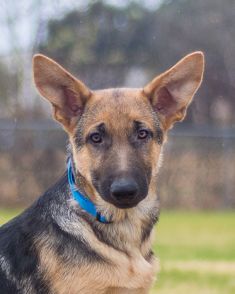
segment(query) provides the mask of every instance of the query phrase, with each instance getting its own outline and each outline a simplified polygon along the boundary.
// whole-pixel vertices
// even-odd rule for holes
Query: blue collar
[[[103,223],[108,223],[108,222],[104,216],[100,215],[100,214],[97,210],[95,205],[91,200],[87,198],[78,191],[75,181],[73,171],[71,158],[69,158],[67,164],[67,169],[68,179],[70,190],[72,194],[74,199],[77,201],[81,208],[94,217],[99,221]]]

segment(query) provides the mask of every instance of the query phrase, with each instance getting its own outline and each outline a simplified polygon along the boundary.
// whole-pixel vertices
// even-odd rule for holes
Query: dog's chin
[[[135,203],[123,203],[115,202],[117,203],[112,203],[116,208],[123,209],[128,209],[133,208],[137,206],[139,202]]]
[[[105,198],[107,197],[103,198],[105,201],[115,206],[116,208],[121,209],[130,209],[136,207],[145,197],[132,200],[125,200],[125,199],[121,201],[115,200],[117,199],[109,198]]]

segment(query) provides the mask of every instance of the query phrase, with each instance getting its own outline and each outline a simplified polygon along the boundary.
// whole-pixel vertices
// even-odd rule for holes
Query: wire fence
[[[190,126],[178,124],[169,134],[168,142],[165,146],[163,163],[159,173],[158,189],[162,205],[169,208],[212,209],[226,209],[235,208],[235,128],[220,129],[210,126]],[[30,204],[64,172],[65,168],[66,148],[67,140],[66,135],[57,124],[50,120],[24,122],[0,120],[0,206],[25,206]]]

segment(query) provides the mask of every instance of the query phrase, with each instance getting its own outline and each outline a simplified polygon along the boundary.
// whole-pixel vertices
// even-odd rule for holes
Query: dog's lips
[[[117,203],[119,202],[115,203],[116,204],[112,203],[116,206],[117,207],[121,209],[126,209],[136,207],[139,202],[135,203],[119,203],[121,202]]]
[[[128,199],[124,197],[120,200],[117,199],[113,197],[109,194],[107,195],[100,193],[101,198],[107,202],[112,204],[113,205],[118,208],[123,209],[133,208],[137,206],[139,202],[140,202],[146,197],[135,197],[132,199]]]
[[[145,197],[136,197],[132,199],[128,199],[124,198],[122,200],[118,200],[111,197],[112,200],[108,202],[110,202],[115,206],[118,208],[124,209],[133,208],[137,206]]]

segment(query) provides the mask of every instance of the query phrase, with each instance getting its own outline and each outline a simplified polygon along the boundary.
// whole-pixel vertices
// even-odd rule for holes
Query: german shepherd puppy
[[[54,61],[42,55],[35,55],[33,62],[34,80],[39,93],[52,104],[54,118],[61,123],[69,138],[70,152],[65,175],[27,210],[0,228],[0,293],[5,294],[84,294],[133,293],[137,294],[148,293],[155,276],[154,256],[151,250],[151,240],[154,225],[158,219],[159,207],[156,191],[157,176],[162,146],[166,139],[167,132],[174,122],[183,120],[186,110],[202,80],[205,59],[200,51],[188,55],[167,71],[158,76],[143,88],[133,89],[121,88],[92,91]]]

